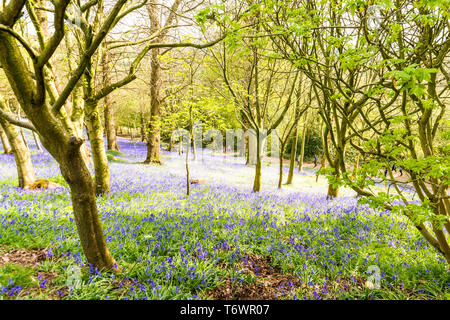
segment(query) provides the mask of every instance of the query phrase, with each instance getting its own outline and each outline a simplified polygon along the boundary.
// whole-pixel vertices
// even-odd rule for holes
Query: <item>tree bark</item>
[[[306,113],[305,117],[305,121],[302,134],[302,138],[300,152],[299,158],[298,171],[301,172],[303,168],[304,156],[304,151],[306,139],[306,134],[308,117],[308,113]]]
[[[4,130],[0,123],[0,137],[3,147],[4,153],[7,154],[11,154],[13,153],[7,137],[5,132],[4,131]]]
[[[110,177],[108,161],[106,154],[105,145],[103,135],[103,129],[100,118],[97,101],[88,101],[86,104],[86,125],[89,139],[91,146],[92,153],[95,171],[95,193],[98,195],[109,193],[110,189]]]
[[[74,89],[72,93],[73,100],[72,107],[71,120],[77,137],[84,138],[85,136],[85,132],[84,130],[85,126],[84,122],[85,118],[85,112],[82,85],[78,84]],[[92,164],[93,162],[91,152],[88,147],[86,143],[83,143],[80,148],[81,148],[81,152],[84,160],[86,164]]]
[[[63,176],[69,185],[71,192],[71,196],[77,228],[84,254],[89,262],[99,269],[113,269],[115,262],[106,245],[102,228],[97,209],[94,184],[89,171],[83,159],[83,157],[79,149],[72,151],[69,149],[63,157],[59,157],[61,171]]]
[[[255,154],[256,159],[255,174],[253,188],[253,192],[260,192],[261,188],[261,170],[262,166],[261,155],[261,148],[260,137],[259,133],[256,133],[256,137],[253,138],[256,140],[256,156]],[[250,138],[249,141],[251,140]]]
[[[261,188],[261,172],[262,164],[261,159],[258,155],[255,168],[255,175],[253,187],[253,192],[260,192]]]
[[[246,128],[242,127],[242,136],[240,137],[241,141],[239,150],[235,150],[237,151],[239,152],[239,157],[244,157],[245,155],[246,145],[245,133],[245,129]],[[234,148],[234,142],[233,145],[233,152],[235,149]]]
[[[82,247],[89,263],[100,269],[112,269],[115,263],[107,248],[97,210],[94,191],[94,185],[87,167],[81,155],[80,148],[83,144],[83,139],[77,133],[70,124],[64,109],[52,107],[46,97],[46,85],[53,85],[52,81],[42,77],[44,67],[36,66],[30,69],[26,60],[23,56],[17,40],[7,32],[0,31],[0,64],[16,97],[28,118],[36,129],[43,145],[56,160],[60,166],[63,176],[70,186],[75,219]],[[116,16],[126,1],[119,0],[114,8]],[[5,16],[0,15],[0,23],[4,23]],[[57,1],[58,10],[63,4]],[[62,28],[59,23],[55,28]]]
[[[145,140],[145,123],[143,109],[142,104],[141,107],[140,112],[141,132],[141,142],[144,142]]]
[[[18,177],[18,184],[20,188],[25,188],[29,186],[35,182],[36,178],[31,160],[31,157],[29,149],[26,146],[18,128],[7,121],[0,117],[0,125],[4,130],[9,142],[13,152],[15,159],[17,169]],[[0,99],[0,107],[6,112],[10,113],[10,110],[6,103]]]
[[[19,128],[20,134],[22,138],[24,144],[27,150],[28,149],[29,151],[29,146],[24,134],[23,128]]]
[[[247,142],[248,148],[248,164],[251,165],[255,165],[257,162],[258,155],[257,155],[259,148],[258,143],[258,139],[255,134],[251,133],[248,136],[248,144]]]
[[[281,146],[279,156],[279,176],[278,185],[278,189],[281,189],[282,187],[283,168],[283,160],[284,148],[284,144],[281,144]]]
[[[152,49],[151,56],[150,88],[150,94],[151,98],[150,102],[151,106],[150,111],[150,120],[147,126],[148,130],[147,139],[147,157],[144,163],[147,164],[153,163],[157,164],[161,164],[160,147],[160,107],[161,99],[160,95],[161,81],[161,68],[158,57],[159,53],[159,49]],[[160,28],[160,20],[158,6],[154,4],[149,4],[148,8],[150,19],[150,32],[153,33],[157,32]]]
[[[334,187],[332,183],[329,183],[328,188],[327,196],[326,199],[329,200],[333,199],[338,197],[339,186]],[[338,156],[337,156],[331,165],[333,167],[335,171],[334,170],[333,176],[337,179],[340,177],[339,162]]]
[[[296,124],[293,131],[293,136],[291,137],[292,143],[290,159],[289,170],[287,179],[286,184],[292,184],[296,157],[297,150],[298,136],[298,125]],[[295,111],[295,119],[297,119],[297,108]]]
[[[329,184],[328,189],[327,196],[327,200],[330,200],[334,198],[337,198],[338,196],[339,187],[334,188],[332,184]]]
[[[104,110],[105,128],[107,140],[107,149],[110,150],[121,151],[118,145],[116,132],[115,128],[114,113],[114,105],[112,99],[111,94],[108,95],[103,98],[104,106]],[[102,57],[102,70],[103,86],[106,87],[111,84],[110,69],[110,56],[107,50],[104,50]]]
[[[190,194],[190,180],[189,163],[189,157],[188,159],[189,151],[189,142],[187,145],[185,165],[186,165],[186,178],[187,186],[186,193],[188,197]]]
[[[110,150],[120,151],[120,149],[118,145],[117,138],[114,121],[114,108],[109,96],[104,97],[104,111],[105,125],[107,141],[107,149]]]
[[[36,133],[34,131],[32,132],[35,143],[38,150],[38,152],[43,152],[43,151],[40,144],[39,139]]]

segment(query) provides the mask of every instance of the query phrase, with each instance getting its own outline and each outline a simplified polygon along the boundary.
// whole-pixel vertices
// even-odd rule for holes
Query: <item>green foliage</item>
[[[306,141],[304,149],[304,161],[311,161],[314,157],[316,155],[319,157],[323,155],[322,145],[321,140],[320,134],[315,130],[311,128],[311,133],[306,137]],[[291,154],[293,140],[289,139],[286,146],[285,153],[286,157]],[[300,134],[297,140],[296,160],[300,154],[301,143],[302,137]]]
[[[408,66],[402,70],[396,70],[386,73],[386,77],[391,77],[396,80],[398,85],[401,86],[402,90],[408,90],[409,93],[421,98],[427,96],[426,87],[426,83],[431,80],[431,75],[439,70],[432,68],[422,68],[417,65],[419,64],[413,64]],[[394,81],[394,86],[396,83]]]

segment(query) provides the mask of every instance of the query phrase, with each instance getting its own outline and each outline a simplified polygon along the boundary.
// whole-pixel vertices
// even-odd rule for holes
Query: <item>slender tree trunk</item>
[[[107,141],[107,149],[110,150],[120,151],[120,149],[118,145],[117,138],[114,121],[114,109],[113,105],[110,100],[111,100],[109,96],[104,97],[104,111],[105,125]]]
[[[95,171],[95,186],[96,194],[99,195],[109,193],[110,189],[110,177],[108,161],[107,159],[103,134],[103,129],[100,118],[97,102],[90,101],[85,103],[87,112],[86,117],[86,124],[88,135],[90,141]]]
[[[243,134],[243,136],[241,138],[241,146],[239,150],[238,149],[239,154],[239,157],[244,157],[246,153],[246,139]],[[245,132],[244,130],[243,133]],[[234,151],[234,148],[233,149]]]
[[[20,134],[20,130],[18,128],[7,121],[0,117],[0,125],[4,130],[12,149],[15,159],[17,169],[18,177],[18,183],[20,188],[25,188],[31,185],[35,182],[36,178],[31,160],[30,150],[26,147],[23,139]],[[0,100],[0,107],[5,111],[10,113],[10,109],[4,102]]]
[[[253,192],[260,192],[261,188],[261,170],[262,166],[261,157],[258,156],[255,168],[255,175],[253,187]]]
[[[159,53],[159,49],[156,48],[151,50],[151,61],[150,84],[150,92],[151,100],[150,121],[147,126],[148,130],[147,147],[147,157],[144,163],[147,164],[152,163],[161,164],[160,147],[160,106],[161,100],[160,96],[161,80],[161,68],[158,57]],[[154,4],[149,4],[148,8],[150,19],[150,32],[152,33],[157,32],[160,28],[160,19],[158,6]]]
[[[28,149],[29,151],[29,146],[24,134],[24,132],[22,128],[19,128],[20,134],[23,140],[23,142],[27,150]]]
[[[145,140],[145,122],[144,118],[143,107],[141,103],[140,115],[141,129],[141,142],[144,142]]]
[[[4,131],[4,130],[0,123],[0,137],[3,147],[4,153],[7,154],[11,154],[13,153],[7,137],[5,132]]]
[[[169,151],[172,152],[173,150],[173,141],[172,137],[170,137],[169,142]]]
[[[105,96],[103,100],[104,104],[104,110],[105,128],[107,140],[107,149],[110,150],[120,151],[117,141],[114,118],[114,106],[111,95]],[[102,74],[103,86],[106,87],[111,84],[111,79],[110,74],[111,70],[110,65],[110,55],[108,51],[104,49],[102,56]]]
[[[355,169],[358,170],[359,168],[359,164],[360,154],[358,151],[357,154],[355,158]]]
[[[296,156],[297,151],[298,135],[298,127],[299,126],[295,125],[291,139],[292,141],[291,153],[290,158],[289,171],[286,184],[292,184],[294,172]],[[297,113],[294,118],[297,119]],[[295,112],[298,113],[297,109]]]
[[[305,121],[302,134],[301,148],[300,149],[299,162],[298,171],[301,172],[303,168],[304,157],[304,153],[306,138],[306,134],[308,117],[308,113],[306,113],[305,117]]]
[[[188,159],[189,151],[189,143],[187,144],[186,157],[186,177],[187,187],[186,192],[188,197],[190,194],[190,180],[189,163],[189,157]]]
[[[82,85],[78,84],[75,88],[72,93],[73,100],[72,107],[71,121],[72,121],[75,132],[77,137],[85,138],[85,127],[84,123],[85,115],[84,103]],[[84,160],[86,164],[92,164],[93,160],[89,148],[85,142],[81,146],[81,152]]]
[[[261,154],[261,147],[260,138],[258,133],[256,133],[256,138],[255,136],[256,144],[256,158],[255,175],[253,187],[253,192],[260,192],[261,188],[261,171],[262,167]]]
[[[255,165],[257,162],[257,158],[261,155],[257,155],[259,148],[258,143],[258,139],[256,135],[252,133],[251,132],[248,136],[248,164],[251,165]]]
[[[195,137],[193,133],[192,134],[191,136],[193,137],[192,140],[192,144],[193,156],[193,160],[196,161],[197,159],[197,152],[195,143],[196,143]]]
[[[32,132],[35,143],[38,150],[38,152],[43,152],[43,151],[40,144],[39,139],[36,133],[34,131]]]
[[[339,187],[337,184],[335,188],[332,183],[329,183],[328,188],[327,196],[327,200],[330,199],[337,198],[338,196]],[[333,164],[333,168],[335,169],[334,176],[335,178],[339,178],[340,176],[339,164],[339,160],[336,158]]]
[[[250,163],[250,149],[249,142],[249,138],[248,136],[244,138],[244,149],[246,160],[246,165],[249,165]]]
[[[326,159],[324,155],[322,157],[320,169],[325,167],[325,165]],[[316,182],[318,182],[318,178],[319,176],[316,172]]]
[[[327,144],[325,140],[326,138],[324,128],[323,129],[321,125],[321,141],[323,153],[321,163],[320,169],[324,168],[325,167],[326,159],[326,152]],[[318,181],[319,175],[316,171],[316,184]]]
[[[284,144],[281,144],[280,152],[279,157],[279,176],[278,185],[278,189],[281,189],[282,187],[283,169],[283,156],[285,147]]]
[[[191,145],[192,146],[193,154],[193,159],[195,162],[197,154],[196,153],[196,149],[195,142],[196,144],[195,130],[198,128],[194,128],[194,125],[192,117],[192,104],[190,104],[189,111],[189,120],[190,132],[190,136],[192,137],[190,145],[188,147],[189,149]],[[192,99],[192,98],[193,97],[189,98]]]

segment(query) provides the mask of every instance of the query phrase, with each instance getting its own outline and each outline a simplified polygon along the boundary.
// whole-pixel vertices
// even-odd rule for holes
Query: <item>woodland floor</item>
[[[211,154],[206,151],[195,161],[190,160],[190,178],[205,181],[191,186],[191,195],[186,197],[185,155],[163,151],[163,166],[142,165],[146,150],[145,143],[119,139],[121,152],[109,152],[111,175],[111,194],[98,198],[98,207],[109,249],[124,271],[118,274],[100,272],[87,264],[79,244],[67,187],[54,160],[46,153],[37,153],[30,138],[33,162],[38,177],[50,179],[64,187],[50,191],[23,191],[16,187],[17,182],[13,155],[0,154],[0,299],[449,299],[450,277],[449,269],[441,255],[431,248],[406,218],[387,211],[380,212],[358,203],[352,190],[343,189],[340,198],[330,201],[325,200],[327,181],[321,176],[318,182],[309,163],[302,173],[295,172],[293,184],[277,190],[278,164],[268,159],[264,160],[262,193],[251,193],[254,167],[246,166],[243,158]],[[73,270],[80,270],[80,286],[72,286]],[[378,281],[367,272],[376,269],[379,280],[380,288],[372,288]]]

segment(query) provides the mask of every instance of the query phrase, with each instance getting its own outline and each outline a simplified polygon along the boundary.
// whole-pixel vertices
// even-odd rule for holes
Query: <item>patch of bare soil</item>
[[[47,258],[47,248],[41,248],[37,249],[22,249],[7,251],[0,251],[0,267],[10,264],[21,265],[19,266],[36,268],[39,263],[45,261]],[[54,271],[50,270],[45,272],[38,272],[37,277],[33,279],[37,284],[36,286],[32,286],[24,289],[21,295],[33,296],[37,296],[43,293],[46,293],[48,298],[57,300],[68,294],[68,288],[66,287],[61,288],[59,294],[56,291],[52,286],[55,278],[59,275]]]
[[[246,259],[243,261],[241,269],[247,274],[252,274],[255,279],[254,283],[239,284],[228,279],[224,284],[207,293],[215,300],[273,300],[288,295],[290,291],[300,287],[302,284],[297,276],[286,274],[282,274],[280,268],[276,266],[272,266],[273,262],[271,257],[264,257],[253,254],[248,254]]]
[[[19,265],[24,266],[35,266],[42,261],[46,260],[46,256],[47,250],[46,248],[42,249],[21,249],[4,252],[2,254],[0,251],[0,267],[10,263]]]

